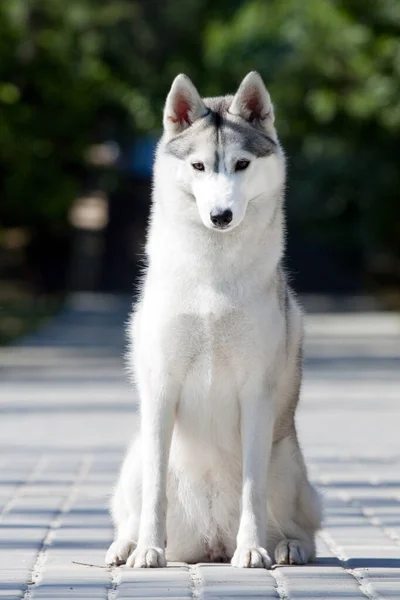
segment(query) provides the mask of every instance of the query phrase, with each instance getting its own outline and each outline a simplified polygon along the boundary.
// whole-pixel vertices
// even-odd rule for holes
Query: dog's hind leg
[[[110,546],[106,554],[105,562],[110,565],[113,564],[118,565],[125,564],[128,558],[136,548],[139,530],[141,503],[141,494],[140,461],[138,454],[139,445],[134,443],[127,455],[123,464],[117,485],[114,492],[111,504],[111,512],[115,527],[115,540]]]
[[[320,499],[317,493],[307,480],[302,483],[303,487],[296,502],[296,512],[292,521],[287,523],[284,528],[284,539],[281,539],[276,546],[274,554],[276,564],[305,564],[311,561],[315,558],[315,532],[320,527],[321,521],[321,504]]]
[[[116,539],[110,546],[106,554],[105,562],[109,565],[118,565],[125,564],[128,558],[136,548],[138,536],[139,524],[138,520],[136,519],[136,515],[131,515],[131,516],[122,521],[120,521],[116,527]]]
[[[314,532],[303,529],[293,521],[286,523],[283,533],[283,538],[277,543],[273,554],[276,564],[298,564],[296,565],[306,564],[315,558],[315,547]],[[278,537],[282,537],[282,531],[281,535]]]
[[[279,542],[275,549],[274,555],[276,564],[284,564],[299,565],[306,564],[311,561],[312,561],[315,556],[315,545],[313,539],[284,539]]]
[[[308,480],[307,473],[294,431],[293,434],[274,445],[271,467],[274,484],[272,496],[268,499],[269,515],[269,536],[268,551],[274,556],[276,564],[305,564],[315,558],[315,533],[321,527],[322,513],[320,497]]]

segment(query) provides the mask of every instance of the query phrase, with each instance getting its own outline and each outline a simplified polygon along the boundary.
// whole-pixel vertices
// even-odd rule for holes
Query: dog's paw
[[[232,566],[240,568],[265,568],[267,569],[271,567],[272,562],[266,550],[261,547],[256,547],[252,548],[245,546],[239,546],[236,550],[231,561]]]
[[[277,546],[275,550],[275,560],[277,564],[284,564],[299,565],[308,563],[309,554],[307,549],[304,543],[298,540],[282,540]]]
[[[111,544],[106,554],[105,561],[107,565],[114,565],[118,566],[126,563],[127,560],[133,551],[136,545],[135,542],[129,539],[118,539]]]
[[[165,567],[167,563],[165,556],[165,552],[163,549],[156,547],[137,547],[132,553],[129,557],[126,562],[127,567],[142,568],[156,568]]]

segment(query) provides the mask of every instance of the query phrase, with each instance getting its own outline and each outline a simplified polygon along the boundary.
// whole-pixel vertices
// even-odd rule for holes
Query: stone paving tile
[[[276,582],[271,572],[261,569],[248,570],[240,569],[235,569],[227,565],[214,565],[201,564],[191,569],[192,579],[194,583],[194,588],[203,600],[215,600],[233,598],[236,600],[255,599],[275,600],[279,598]]]
[[[227,565],[194,565],[172,564],[165,570],[108,569],[103,563],[105,550],[113,537],[108,512],[109,498],[126,445],[137,420],[132,393],[122,368],[123,328],[129,303],[125,300],[112,302],[110,311],[104,298],[94,308],[87,298],[72,302],[60,319],[22,346],[0,351],[0,599],[88,599],[123,600],[130,598],[201,600],[266,598],[286,600],[400,599],[400,449],[398,441],[400,374],[400,320],[390,315],[313,315],[308,318],[307,356],[302,406],[298,418],[300,436],[312,477],[324,496],[326,511],[324,528],[317,540],[317,563],[306,567],[281,567],[270,570],[236,570]]]
[[[371,596],[375,596],[377,598],[391,598],[394,600],[398,600],[400,597],[400,568],[396,569],[384,568],[370,568],[367,570],[355,569],[355,573],[359,576],[361,581],[364,581],[364,584]]]
[[[154,570],[148,569],[125,569],[127,568],[115,569],[119,571],[114,581],[118,584],[116,588],[116,600],[127,600],[133,598],[144,598],[152,600],[157,600],[163,598],[186,600],[192,599],[193,585],[188,566],[175,566],[172,562],[167,569]]]
[[[365,596],[361,590],[357,580],[351,574],[344,571],[342,567],[338,566],[314,566],[310,567],[285,567],[276,569],[274,572],[278,574],[277,580],[280,585],[281,597],[293,600],[306,600],[310,599],[327,600],[342,598],[354,600],[365,600]]]

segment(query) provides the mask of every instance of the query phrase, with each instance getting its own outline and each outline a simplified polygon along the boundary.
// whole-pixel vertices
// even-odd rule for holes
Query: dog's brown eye
[[[200,171],[204,171],[205,169],[204,164],[200,162],[195,162],[197,163],[192,163],[192,167],[197,170]]]
[[[242,171],[246,169],[249,166],[250,162],[251,161],[245,160],[238,160],[235,166],[235,171]]]

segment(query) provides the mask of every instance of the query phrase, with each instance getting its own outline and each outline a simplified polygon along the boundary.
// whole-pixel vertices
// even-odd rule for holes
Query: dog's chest
[[[207,441],[230,448],[237,443],[239,432],[239,409],[240,391],[244,383],[254,372],[259,371],[261,364],[266,365],[270,353],[265,321],[266,317],[256,302],[245,307],[230,296],[214,293],[209,293],[203,297],[199,296],[193,304],[195,308],[195,316],[189,331],[182,327],[180,348],[185,349],[185,368],[182,373],[182,386],[177,418],[178,428],[193,441],[197,438],[202,442]]]
[[[194,451],[196,438],[199,444],[198,450],[205,447],[203,442],[231,447],[239,432],[238,387],[235,369],[242,347],[237,343],[236,330],[228,325],[229,318],[223,317],[218,318],[213,315],[207,315],[197,321],[197,329],[192,339],[194,343],[192,354],[184,375],[177,415],[177,427],[181,434],[190,441],[191,445]]]

